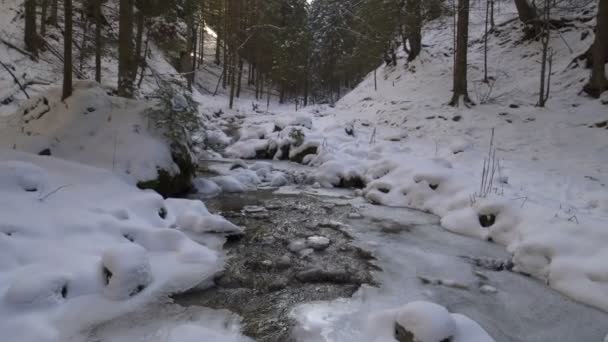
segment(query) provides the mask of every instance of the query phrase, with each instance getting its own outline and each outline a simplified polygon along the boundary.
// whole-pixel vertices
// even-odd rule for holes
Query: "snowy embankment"
[[[64,341],[88,327],[132,311],[169,293],[186,290],[212,278],[222,267],[221,253],[206,246],[194,242],[191,237],[203,242],[210,233],[232,234],[242,230],[217,216],[209,214],[202,202],[172,199],[166,200],[152,191],[142,191],[108,171],[53,158],[3,150],[0,154],[0,246],[1,271],[0,276],[0,330],[13,341]]]
[[[547,109],[535,108],[539,66],[534,59],[540,52],[540,42],[521,40],[521,24],[512,20],[515,15],[514,8],[501,8],[500,24],[489,40],[491,87],[481,81],[483,53],[481,40],[472,40],[470,65],[471,95],[480,104],[473,108],[453,108],[445,105],[450,98],[451,56],[451,32],[439,23],[428,25],[425,34],[427,47],[418,61],[408,66],[403,58],[397,67],[381,67],[378,72],[378,91],[374,89],[374,76],[370,76],[337,104],[336,108],[319,108],[298,114],[287,112],[283,116],[308,115],[313,121],[312,127],[274,125],[277,116],[251,118],[247,131],[256,133],[241,136],[241,140],[226,150],[229,156],[242,158],[269,157],[281,160],[297,146],[315,146],[296,160],[311,166],[309,183],[324,187],[363,187],[359,194],[371,202],[383,205],[417,208],[440,216],[443,227],[448,230],[501,244],[512,254],[516,270],[537,277],[551,287],[580,302],[608,311],[608,246],[608,193],[606,186],[608,140],[606,136],[607,108],[603,102],[579,96],[578,92],[588,76],[588,71],[570,62],[589,47],[593,34],[593,22],[577,22],[551,37],[555,53],[552,93]],[[483,27],[480,13],[473,14],[472,37],[480,37]],[[484,158],[488,160],[490,177],[483,176]],[[492,128],[496,135],[491,149],[490,144]],[[292,133],[296,128],[305,138]]]
[[[86,329],[156,302],[171,293],[183,291],[208,282],[222,269],[221,239],[228,234],[238,234],[242,230],[219,216],[210,214],[201,201],[163,199],[157,192],[137,190],[136,182],[157,178],[159,170],[178,173],[167,138],[159,132],[146,114],[151,104],[109,96],[104,88],[92,82],[77,82],[73,96],[60,102],[60,90],[53,89],[24,103],[22,108],[11,115],[3,117],[0,141],[0,246],[0,331],[12,340],[26,342],[65,341]],[[182,341],[175,336],[191,336],[176,321],[169,342]],[[226,341],[234,340],[228,332]],[[206,329],[204,321],[199,329]]]
[[[104,88],[93,82],[80,81],[75,84],[74,95],[61,102],[61,88],[55,88],[24,103],[23,107],[10,116],[2,118],[0,145],[29,153],[48,155],[110,170],[136,181],[147,181],[157,178],[157,169],[164,169],[173,173],[179,173],[179,169],[173,161],[168,143],[160,132],[155,132],[154,124],[145,112],[151,107],[149,103],[141,102],[109,96]]]

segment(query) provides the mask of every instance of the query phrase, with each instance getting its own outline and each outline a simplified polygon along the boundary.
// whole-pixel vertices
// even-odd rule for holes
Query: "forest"
[[[608,341],[608,81],[608,0],[0,0],[0,334],[10,342],[252,342],[481,342]]]

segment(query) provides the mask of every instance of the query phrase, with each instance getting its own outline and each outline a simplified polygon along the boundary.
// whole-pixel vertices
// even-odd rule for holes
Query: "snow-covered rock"
[[[477,323],[460,314],[451,314],[443,307],[434,303],[418,301],[407,304],[401,308],[373,313],[368,318],[365,334],[366,340],[377,342],[408,342],[412,341],[421,342],[453,341],[458,342],[490,342],[494,341]]]

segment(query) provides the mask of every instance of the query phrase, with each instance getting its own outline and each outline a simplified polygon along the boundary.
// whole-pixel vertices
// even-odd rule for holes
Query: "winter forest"
[[[0,0],[0,339],[9,342],[589,342],[608,341],[608,0]]]

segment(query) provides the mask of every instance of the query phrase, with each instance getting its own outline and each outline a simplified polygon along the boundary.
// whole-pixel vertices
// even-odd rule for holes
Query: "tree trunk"
[[[119,7],[119,46],[118,87],[118,94],[119,96],[131,98],[133,95],[133,86],[132,82],[133,64],[132,42],[133,20],[133,16],[134,0],[120,0]]]
[[[537,106],[541,107],[545,107],[548,96],[545,89],[548,85],[546,87],[546,79],[549,48],[550,36],[550,26],[549,28],[550,11],[551,5],[546,0],[543,18],[543,30],[541,34],[542,51],[541,64],[541,74],[539,94],[539,98]]]
[[[527,0],[514,0],[518,12],[519,18],[527,27],[532,27],[532,30],[526,29],[526,33],[529,38],[535,37],[540,33],[542,28],[538,14],[535,7]]]
[[[218,32],[216,36],[216,40],[215,59],[215,63],[216,65],[220,65],[221,61],[220,60],[220,52],[221,30],[218,30]]]
[[[492,0],[486,0],[486,12],[485,16],[484,45],[484,80],[483,78],[484,83],[488,83],[489,82],[488,75],[488,49],[489,29],[488,31],[490,12],[490,8]]]
[[[133,60],[135,61],[134,70],[131,74],[134,83],[137,75],[137,71],[138,67],[142,66],[141,58],[143,42],[143,35],[145,24],[145,16],[143,11],[144,10],[140,8],[137,13],[136,24],[137,25],[136,32],[135,51]]]
[[[189,90],[192,91],[192,86],[194,85],[196,73],[197,56],[198,38],[198,28],[195,24],[192,28],[191,52],[190,55],[192,59],[191,62],[191,68],[189,76]]]
[[[584,87],[584,91],[592,97],[599,98],[602,93],[608,89],[608,82],[606,75],[605,65],[608,57],[608,0],[600,0],[598,8],[597,25],[595,40],[593,44],[593,63],[591,77],[589,81]]]
[[[84,8],[81,8],[81,31],[83,32],[82,36],[82,40],[80,44],[79,67],[78,67],[81,73],[83,70],[86,57],[87,46],[87,37],[86,33],[88,32],[87,28],[88,26],[88,22],[86,14]]]
[[[41,5],[41,11],[40,30],[40,36],[43,37],[46,35],[47,11],[48,13],[48,0],[42,0]]]
[[[51,9],[49,18],[48,22],[50,25],[57,26],[58,24],[58,0],[51,0]]]
[[[236,65],[236,60],[237,58],[235,54],[233,54],[230,59],[230,68],[234,70],[230,73],[230,99],[229,108],[233,110],[236,88],[236,74],[235,70],[237,66]]]
[[[239,98],[240,98],[242,82],[242,78],[243,72],[244,63],[242,58],[239,58],[239,69],[237,81],[237,86],[236,97]]]
[[[453,78],[453,96],[450,105],[453,106],[459,106],[461,97],[465,103],[472,103],[468,95],[467,72],[467,61],[468,39],[469,13],[469,0],[458,0],[458,12],[456,54],[456,60]]]
[[[99,83],[101,83],[101,65],[102,45],[102,41],[101,28],[102,24],[101,19],[101,4],[102,0],[94,0],[95,22],[95,80]]]
[[[72,25],[72,0],[64,0],[65,21],[64,34],[64,70],[63,85],[62,100],[66,99],[72,95],[73,88],[72,79]]]
[[[419,56],[421,50],[422,32],[421,34],[422,26],[422,17],[420,0],[408,0],[407,6],[409,10],[408,13],[408,33],[407,33],[410,45],[409,53],[408,57],[408,61],[412,61]]]
[[[200,46],[199,50],[200,50],[199,54],[198,67],[200,70],[200,67],[204,65],[204,59],[205,39],[205,24],[204,20],[201,20],[200,27]]]
[[[37,57],[38,55],[38,40],[36,28],[36,0],[25,0],[25,27],[24,38],[26,50],[30,52]]]

